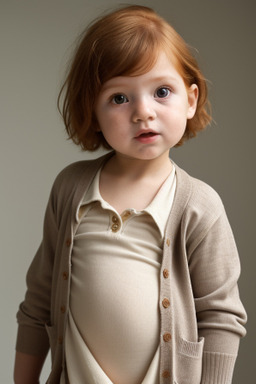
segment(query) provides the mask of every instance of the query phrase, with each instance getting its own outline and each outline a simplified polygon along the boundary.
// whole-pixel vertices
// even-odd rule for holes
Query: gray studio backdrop
[[[62,123],[56,108],[56,99],[67,61],[72,49],[72,43],[87,22],[111,6],[118,5],[119,1],[97,0],[93,1],[85,0],[0,0],[0,11],[1,69],[0,73],[1,111],[0,161],[1,171],[1,289],[1,358],[0,383],[11,384],[16,332],[16,311],[25,291],[25,273],[41,239],[43,215],[51,185],[57,173],[68,163],[93,156],[89,153],[81,153],[77,147],[67,140]],[[233,384],[254,383],[253,366],[255,362],[255,308],[254,304],[255,288],[254,226],[255,206],[255,88],[255,35],[255,0],[158,0],[152,1],[129,1],[129,3],[152,6],[174,26],[190,45],[197,48],[196,54],[204,73],[208,79],[215,123],[197,138],[171,153],[175,161],[193,175],[204,180],[218,190],[223,200],[235,235],[241,258],[242,272],[240,283],[241,296],[249,315],[248,336],[242,341]],[[49,359],[43,373],[42,384],[46,378],[50,364]]]

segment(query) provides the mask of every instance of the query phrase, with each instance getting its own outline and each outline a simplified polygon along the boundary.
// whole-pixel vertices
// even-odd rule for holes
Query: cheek
[[[187,118],[187,108],[184,106],[177,103],[176,105],[172,105],[172,107],[163,115],[166,120],[169,121],[170,124],[173,128],[178,130],[185,126],[186,126]]]
[[[178,142],[184,134],[186,129],[187,123],[186,112],[185,114],[184,108],[179,108],[177,105],[177,109],[174,108],[170,114],[169,113],[167,123],[169,127],[168,131],[170,136],[173,140]]]
[[[106,107],[105,108],[101,108],[101,110],[97,112],[98,117],[98,121],[103,125],[107,123],[108,122],[114,122],[117,120],[118,116],[117,112],[114,109]]]
[[[127,122],[125,118],[125,114],[123,113],[117,113],[114,111],[112,111],[102,115],[101,122],[102,127],[112,134],[120,135],[124,131],[126,126],[127,126]]]

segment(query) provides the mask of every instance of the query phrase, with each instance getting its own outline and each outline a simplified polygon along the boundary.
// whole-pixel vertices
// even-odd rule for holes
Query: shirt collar
[[[107,203],[102,197],[100,193],[99,186],[100,174],[102,167],[101,167],[96,174],[93,180],[83,198],[77,210],[76,217],[77,223],[79,220],[79,213],[80,207],[98,201],[101,203],[102,208],[107,209],[113,209],[111,210],[115,209]]]
[[[143,212],[148,214],[152,217],[156,224],[160,232],[162,239],[164,235],[166,224],[170,211],[174,197],[176,187],[176,183],[175,168],[172,162],[173,166],[171,172],[160,188],[158,192],[152,201],[145,209],[140,212],[132,209],[136,214],[143,213]],[[101,167],[96,174],[89,188],[85,194],[77,211],[76,217],[78,222],[78,215],[79,209],[82,205],[86,205],[98,201],[101,203],[102,208],[107,209],[116,210],[106,202],[101,196],[99,188],[99,184]]]
[[[143,211],[146,212],[152,216],[154,220],[158,227],[163,239],[167,221],[170,211],[174,197],[176,187],[176,183],[175,168],[173,163],[172,170],[170,174],[162,185],[158,192],[152,201]]]

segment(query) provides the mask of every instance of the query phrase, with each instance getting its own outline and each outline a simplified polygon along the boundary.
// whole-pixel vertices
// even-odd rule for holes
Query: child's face
[[[165,53],[161,53],[154,67],[147,73],[137,76],[125,76],[115,77],[107,81],[103,86],[96,102],[95,113],[102,133],[109,144],[117,153],[133,159],[152,160],[161,157],[166,158],[169,154],[169,149],[176,145],[182,137],[186,127],[187,119],[191,119],[195,114],[198,92],[198,87],[193,84],[188,90],[181,76],[167,57]]]

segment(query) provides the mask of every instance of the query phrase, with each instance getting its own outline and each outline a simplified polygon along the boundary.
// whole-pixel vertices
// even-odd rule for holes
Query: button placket
[[[168,263],[163,263],[162,269],[161,284],[161,288],[164,288],[165,294],[167,297],[163,295],[161,302],[162,310],[161,312],[164,319],[169,316],[169,313],[171,309],[171,299],[168,293],[171,288],[170,285],[170,268]],[[172,345],[172,335],[170,331],[172,326],[169,320],[167,327],[163,326],[161,333],[161,339],[162,347],[165,352],[171,353]],[[165,383],[169,383],[172,376],[170,368],[170,364],[168,360],[164,359],[164,363],[163,368],[161,372],[162,382]],[[165,249],[168,255],[170,250],[171,244],[171,238],[166,236],[164,243]]]
[[[112,218],[112,223],[113,223],[111,227],[112,232],[118,232],[121,226],[120,222],[117,216],[115,215],[113,215]]]

